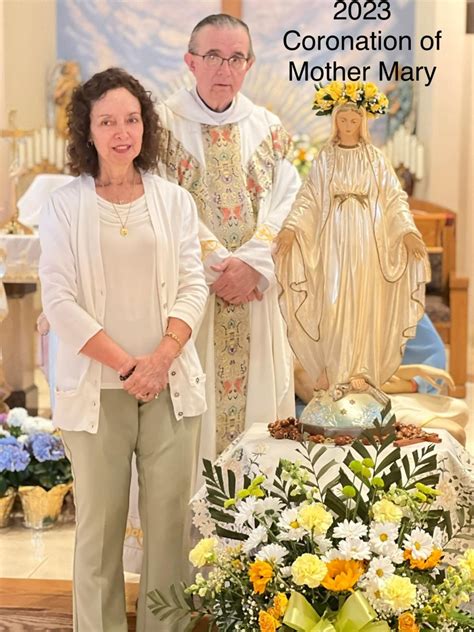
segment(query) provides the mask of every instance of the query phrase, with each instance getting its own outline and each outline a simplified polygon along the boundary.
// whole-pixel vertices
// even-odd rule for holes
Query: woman
[[[112,68],[97,74],[75,90],[68,113],[70,169],[80,177],[53,193],[40,219],[41,248],[40,273],[44,311],[59,340],[56,373],[56,402],[53,421],[59,426],[72,463],[77,516],[74,567],[74,629],[79,632],[126,632],[126,622],[122,559],[133,452],[137,459],[144,554],[138,611],[137,631],[174,630],[169,624],[159,624],[146,606],[146,592],[182,580],[186,567],[186,517],[197,453],[200,416],[205,409],[204,381],[191,334],[201,316],[208,295],[200,258],[196,209],[189,193],[149,172],[156,167],[159,126],[151,97],[135,78],[120,69]]]
[[[277,276],[281,286],[280,304],[287,323],[290,342],[299,361],[312,380],[316,390],[328,391],[335,401],[349,391],[366,391],[373,394],[398,369],[406,341],[415,334],[416,324],[423,314],[424,286],[429,274],[425,247],[408,208],[407,199],[393,170],[380,151],[370,144],[367,129],[367,115],[374,103],[383,104],[382,96],[372,84],[344,84],[321,89],[321,113],[332,113],[333,132],[330,140],[322,149],[277,238]]]

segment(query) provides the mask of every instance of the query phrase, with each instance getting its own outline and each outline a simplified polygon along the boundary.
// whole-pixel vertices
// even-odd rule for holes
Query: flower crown
[[[369,118],[374,118],[386,113],[389,101],[385,94],[380,91],[374,83],[350,82],[333,81],[326,86],[319,84],[315,84],[316,91],[313,106],[317,116],[322,116],[331,114],[335,107],[341,105],[348,103],[352,103],[358,108],[364,108]]]

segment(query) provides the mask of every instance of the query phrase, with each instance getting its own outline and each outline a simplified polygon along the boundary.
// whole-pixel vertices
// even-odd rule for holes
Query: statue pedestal
[[[3,367],[6,380],[11,389],[11,394],[5,401],[10,408],[20,406],[28,409],[30,414],[36,415],[38,407],[38,389],[34,383],[35,355],[34,340],[36,325],[36,309],[34,302],[36,283],[11,283],[5,282],[5,289],[8,301],[8,313],[1,325],[0,332],[0,341],[3,358]]]

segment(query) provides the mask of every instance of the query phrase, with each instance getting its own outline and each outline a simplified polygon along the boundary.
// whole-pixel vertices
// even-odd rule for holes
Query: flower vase
[[[39,486],[20,486],[18,490],[23,509],[24,519],[24,526],[33,529],[46,529],[52,527],[60,514],[64,498],[67,493],[71,488],[72,483],[55,485],[51,490],[46,490]]]
[[[0,528],[4,528],[8,526],[13,505],[16,495],[16,490],[10,487],[6,491],[5,495],[0,498]]]

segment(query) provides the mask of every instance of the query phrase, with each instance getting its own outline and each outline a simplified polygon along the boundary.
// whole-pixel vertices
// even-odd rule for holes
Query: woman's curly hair
[[[148,171],[156,170],[159,139],[161,131],[158,116],[154,107],[154,101],[150,92],[145,90],[138,80],[122,69],[113,67],[95,74],[87,81],[76,88],[73,93],[71,101],[67,108],[69,141],[68,145],[69,167],[72,174],[77,175],[84,173],[97,177],[99,170],[98,154],[94,145],[90,143],[90,116],[92,105],[111,89],[124,88],[140,101],[142,119],[144,128],[141,152],[133,161],[135,167]]]

